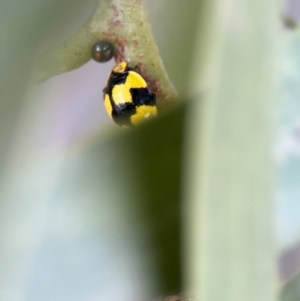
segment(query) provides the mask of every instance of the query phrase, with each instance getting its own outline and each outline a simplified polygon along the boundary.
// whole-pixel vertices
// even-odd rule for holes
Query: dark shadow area
[[[137,171],[136,172],[138,185],[143,192],[142,199],[139,204],[149,227],[152,241],[156,254],[157,263],[160,275],[161,293],[168,294],[179,293],[181,288],[180,251],[181,246],[180,239],[181,222],[180,217],[181,180],[182,170],[183,138],[185,107],[180,105],[177,109],[157,120],[135,130],[135,135],[128,137],[128,141],[131,148],[131,152],[135,154]]]

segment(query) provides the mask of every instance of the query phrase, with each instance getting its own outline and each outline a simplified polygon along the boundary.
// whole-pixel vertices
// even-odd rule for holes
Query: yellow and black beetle
[[[157,115],[156,98],[156,94],[149,91],[147,84],[141,75],[128,66],[127,62],[122,62],[113,67],[106,86],[103,91],[104,93],[104,104],[107,111],[111,118],[120,126],[128,126],[135,125],[144,120]]]

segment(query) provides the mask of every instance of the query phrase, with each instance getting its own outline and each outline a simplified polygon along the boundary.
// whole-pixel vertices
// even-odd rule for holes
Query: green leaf
[[[300,300],[300,273],[298,273],[295,275],[284,284],[280,291],[279,300],[284,301],[296,301]]]

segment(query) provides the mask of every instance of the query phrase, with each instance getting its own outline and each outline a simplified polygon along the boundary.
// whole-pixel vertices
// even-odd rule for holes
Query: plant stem
[[[37,65],[36,80],[43,81],[51,77],[74,69],[79,67],[91,59],[91,48],[93,44],[100,40],[106,40],[114,44],[115,48],[115,58],[116,62],[126,61],[133,67],[137,66],[137,69],[146,80],[151,91],[157,93],[158,105],[161,109],[173,103],[177,93],[170,80],[164,67],[149,24],[143,0],[99,0],[99,3],[93,15],[71,38],[39,60]]]

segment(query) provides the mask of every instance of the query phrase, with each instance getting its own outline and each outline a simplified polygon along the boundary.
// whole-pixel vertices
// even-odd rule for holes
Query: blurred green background
[[[222,300],[298,300],[297,282],[300,265],[299,236],[299,175],[298,50],[299,32],[284,29],[279,17],[281,6],[272,0],[257,1],[147,1],[150,23],[169,76],[180,93],[181,105],[166,115],[130,131],[121,131],[106,116],[102,103],[102,91],[113,63],[99,64],[91,61],[74,71],[54,77],[37,87],[32,84],[30,77],[36,56],[69,38],[93,12],[98,1],[43,0],[7,1],[0,2],[1,71],[0,84],[1,97],[0,140],[1,183],[0,218],[0,300],[118,300],[155,299],[184,292],[196,299],[209,301]],[[290,0],[283,12],[297,19],[297,7]]]

